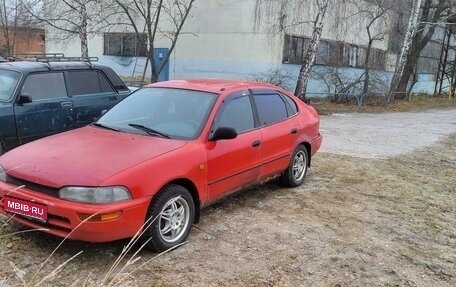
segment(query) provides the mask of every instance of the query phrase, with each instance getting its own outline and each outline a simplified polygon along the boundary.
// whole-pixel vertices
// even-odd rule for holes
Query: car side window
[[[295,102],[290,97],[283,94],[282,95],[282,96],[286,101],[288,103],[288,107],[287,107],[289,111],[288,114],[289,116],[293,116],[293,115],[297,114],[297,106]]]
[[[254,100],[258,111],[259,121],[261,126],[267,125],[287,119],[288,117],[287,107],[286,104],[279,94],[258,94],[254,95]]]
[[[70,94],[73,96],[82,95],[99,94],[103,92],[114,92],[114,91],[107,81],[105,77],[100,73],[96,71],[90,70],[92,71],[72,71],[68,72],[68,79],[70,87]]]
[[[102,73],[98,72],[97,72],[100,85],[101,91],[103,93],[111,93],[115,92],[115,91],[106,78]]]
[[[67,97],[67,93],[64,78],[63,73],[59,72],[55,72],[51,73],[46,73],[32,74],[28,75],[24,82],[21,93],[25,93],[30,95],[33,100],[49,99],[52,98]]]
[[[226,102],[222,108],[221,113],[216,123],[216,127],[231,127],[235,129],[238,134],[251,130],[255,128],[253,112],[250,100],[249,95],[245,93],[240,93],[235,95],[230,96],[229,100]]]

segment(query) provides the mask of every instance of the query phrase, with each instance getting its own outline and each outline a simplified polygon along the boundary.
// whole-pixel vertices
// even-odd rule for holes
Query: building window
[[[367,48],[343,42],[325,40],[321,39],[317,51],[316,64],[334,66],[364,68],[365,66]],[[282,63],[298,64],[302,64],[304,60],[305,54],[310,45],[310,38],[286,35],[285,34]],[[380,70],[385,70],[386,64],[386,52],[380,49],[372,48],[370,57],[369,66],[371,69]]]
[[[358,47],[354,45],[350,45],[349,48],[349,66],[352,67],[357,67],[358,63]]]
[[[132,33],[104,33],[104,55],[125,56],[133,56],[131,57],[140,56],[147,56],[147,50],[146,43],[147,37],[145,33],[140,34]]]

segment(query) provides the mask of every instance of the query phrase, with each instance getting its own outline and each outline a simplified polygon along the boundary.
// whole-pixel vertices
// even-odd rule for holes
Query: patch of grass
[[[394,112],[406,112],[421,111],[429,109],[444,108],[456,108],[456,99],[450,99],[447,95],[436,96],[436,97],[424,95],[419,95],[412,97],[411,101],[405,100],[395,100],[391,102],[379,101],[366,102],[362,107],[358,107],[355,101],[351,101],[343,103],[335,103],[326,98],[322,99],[314,98],[310,99],[310,105],[314,107],[320,115],[326,115],[334,113],[371,113]]]

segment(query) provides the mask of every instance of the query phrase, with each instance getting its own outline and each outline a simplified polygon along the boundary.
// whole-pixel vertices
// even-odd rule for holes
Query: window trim
[[[104,32],[103,35],[103,55],[111,56],[124,57],[147,57],[147,35],[146,33],[124,32]],[[111,53],[109,48],[110,46],[110,36],[120,36],[120,54]],[[126,55],[125,52],[124,42],[127,37],[133,37],[134,45],[134,55]],[[142,48],[141,37],[144,37],[144,43]]]

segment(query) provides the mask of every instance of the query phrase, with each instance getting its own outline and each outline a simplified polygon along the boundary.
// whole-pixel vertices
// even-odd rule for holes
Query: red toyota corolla
[[[0,212],[29,227],[44,228],[46,232],[63,237],[92,242],[102,242],[132,237],[140,230],[145,231],[142,237],[148,241],[147,246],[157,251],[163,251],[184,241],[190,232],[192,224],[198,221],[200,209],[233,192],[258,181],[277,175],[281,184],[291,187],[302,185],[312,157],[319,148],[322,140],[319,130],[319,118],[315,110],[280,88],[264,83],[217,80],[182,80],[157,83],[138,90],[109,111],[96,122],[88,126],[42,139],[19,147],[0,157]]]

